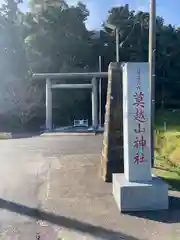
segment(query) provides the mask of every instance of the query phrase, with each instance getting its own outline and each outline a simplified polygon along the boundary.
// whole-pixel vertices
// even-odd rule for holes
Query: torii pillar
[[[50,78],[46,78],[46,130],[51,131],[52,131],[52,85],[51,80]],[[92,88],[92,125],[94,129],[97,129],[98,127],[98,94],[97,79],[94,77],[93,77],[91,86]],[[71,88],[75,88],[77,85],[78,84],[71,86]],[[58,87],[60,87],[59,85]]]
[[[95,129],[99,128],[98,127],[98,92],[97,83],[97,79],[94,77],[92,80],[92,127]]]
[[[51,80],[48,78],[46,78],[46,130],[51,131],[52,129],[52,95]]]

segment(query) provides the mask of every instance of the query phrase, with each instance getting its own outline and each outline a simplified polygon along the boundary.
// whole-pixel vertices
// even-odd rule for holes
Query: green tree
[[[78,2],[77,6],[69,7],[63,0],[61,5],[53,4],[49,5],[47,4],[45,8],[41,8],[41,10],[36,12],[32,11],[26,14],[24,18],[24,27],[25,25],[24,34],[29,66],[32,72],[69,72],[88,71],[89,67],[88,62],[91,54],[90,41],[90,35],[86,28],[85,22],[89,14],[89,13],[84,4]],[[71,112],[75,112],[79,117],[78,108],[74,103],[78,98],[82,100],[82,105],[86,103],[87,94],[79,91],[71,92],[73,91],[65,92],[59,90],[58,92],[54,90],[54,106],[57,112],[59,108],[64,114],[64,119],[68,120],[68,114]],[[72,80],[78,82],[80,79]],[[88,116],[89,107],[86,114]],[[59,119],[62,121],[59,115]],[[90,97],[89,93],[88,97]]]
[[[102,70],[107,71],[109,63],[115,61],[115,53],[116,49],[114,32],[109,29],[103,24],[101,31],[88,31],[86,27],[86,21],[89,15],[89,11],[84,4],[80,2],[75,6],[69,6],[64,0],[30,0],[31,10],[26,13],[21,13],[17,5],[21,2],[17,0],[6,0],[0,10],[0,57],[1,91],[6,88],[11,81],[12,83],[11,92],[16,92],[14,98],[14,102],[23,102],[23,93],[35,91],[32,96],[36,95],[37,91],[45,97],[44,82],[38,83],[38,87],[31,83],[31,73],[36,72],[76,72],[99,71],[98,62],[99,56],[102,56]],[[171,25],[165,25],[163,18],[157,16],[157,38],[156,61],[156,100],[157,106],[174,107],[179,105],[180,98],[179,95],[180,86],[179,82],[180,66],[179,54],[180,44],[180,30]],[[109,10],[106,22],[114,25],[119,28],[120,36],[120,61],[148,61],[149,14],[146,12],[137,12],[130,10],[128,5],[124,5]],[[54,92],[53,104],[56,110],[56,114],[54,122],[58,124],[69,124],[75,118],[87,117],[91,115],[90,93],[78,90],[63,91],[59,90]],[[25,105],[18,106],[18,116],[24,116],[23,123],[35,116],[45,118],[41,110],[34,112],[34,109],[43,109],[43,103],[40,104],[39,98],[33,97],[39,101],[33,101],[30,97],[24,98],[26,103],[32,100],[33,112],[29,112],[23,110]],[[103,102],[105,103],[107,81],[103,81]],[[8,109],[16,108],[9,99]],[[2,104],[7,95],[1,94],[1,102]],[[80,83],[81,79],[74,79],[73,82]],[[1,108],[5,113],[4,109],[1,104]],[[64,84],[68,80],[63,80]],[[18,93],[18,88],[22,93]]]
[[[158,16],[156,21],[157,23],[157,37],[156,60],[156,100],[157,106],[165,105],[170,107],[174,107],[179,105],[179,92],[180,88],[179,75],[180,74],[179,67],[180,62],[179,58],[180,38],[179,30],[171,25],[165,25],[163,18]],[[107,19],[107,23],[108,22],[118,27],[120,32],[120,61],[148,61],[148,52],[149,18],[149,14],[145,12],[138,12],[130,11],[128,5],[126,5],[110,9]],[[104,30],[108,33],[110,38],[112,36],[113,32],[104,26]],[[114,53],[115,46],[110,50]]]
[[[61,6],[52,6],[48,7],[44,10],[36,14],[30,13],[26,14],[25,20],[27,27],[27,36],[25,40],[28,52],[29,59],[33,71],[50,72],[56,72],[67,71],[75,69],[79,66],[86,67],[85,59],[88,52],[88,42],[89,34],[87,30],[85,25],[85,21],[87,17],[88,12],[82,4],[78,4],[77,7],[69,7],[65,8]]]
[[[0,52],[1,64],[1,76],[5,76],[8,74],[10,74],[21,77],[27,72],[27,64],[25,50],[24,40],[22,34],[22,25],[21,23],[22,15],[18,8],[18,4],[22,1],[10,0],[5,0],[5,2],[2,6],[0,10]]]
[[[0,110],[0,114],[7,117],[14,126],[20,126],[24,125],[31,119],[34,114],[36,109],[40,106],[40,98],[41,94],[36,91],[37,87],[31,84],[26,55],[26,51],[24,41],[24,35],[23,14],[19,11],[18,4],[22,1],[10,0],[5,0],[5,1],[0,10],[0,71],[1,77],[0,86],[0,99],[1,105]],[[14,124],[15,122],[19,125]]]

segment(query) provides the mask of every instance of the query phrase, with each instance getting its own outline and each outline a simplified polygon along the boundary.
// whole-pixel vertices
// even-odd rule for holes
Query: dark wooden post
[[[108,84],[107,95],[106,110],[105,117],[103,147],[101,162],[101,177],[105,180],[103,181],[112,182],[112,173],[124,173],[123,145],[123,111],[122,88],[122,72],[121,63],[110,63],[108,73]]]

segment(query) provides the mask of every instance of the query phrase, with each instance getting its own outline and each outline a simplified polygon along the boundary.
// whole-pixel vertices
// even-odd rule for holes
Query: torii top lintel
[[[77,78],[101,78],[108,77],[108,73],[106,72],[91,72],[87,73],[37,73],[33,74],[33,79],[41,80],[50,79],[61,79],[61,78],[65,79],[70,78],[68,79]]]

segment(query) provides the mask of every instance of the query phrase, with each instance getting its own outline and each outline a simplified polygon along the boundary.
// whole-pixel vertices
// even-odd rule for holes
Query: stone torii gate
[[[58,89],[56,88],[67,89],[85,89],[89,88],[92,89],[92,125],[94,129],[98,129],[98,87],[97,82],[98,78],[103,78],[108,76],[108,72],[93,72],[89,73],[41,73],[33,74],[33,79],[46,80],[46,128],[50,131],[52,131],[52,89]],[[53,84],[52,81],[53,80],[69,79],[73,79],[77,78],[92,79],[90,85],[89,83],[81,84]]]

